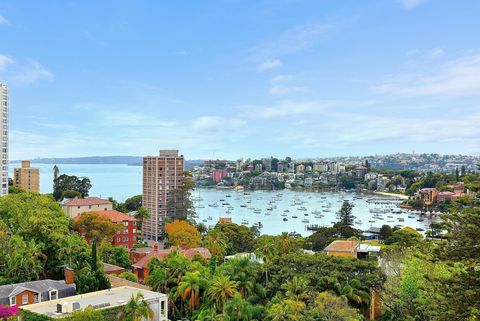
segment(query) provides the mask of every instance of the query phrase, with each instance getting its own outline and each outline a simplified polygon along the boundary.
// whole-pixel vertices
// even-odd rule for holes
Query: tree
[[[97,244],[101,243],[104,240],[110,240],[118,229],[123,229],[123,227],[113,223],[106,217],[93,212],[82,214],[76,218],[75,224],[75,228],[80,231],[85,237],[91,241],[92,250],[91,259],[91,265],[92,271],[97,271]]]
[[[66,190],[62,192],[60,199],[70,198],[74,198],[76,197],[80,198],[82,197],[82,193],[78,191],[74,190]]]
[[[89,191],[91,187],[91,183],[89,178],[83,177],[80,178],[76,176],[63,174],[59,176],[54,180],[54,186],[53,195],[56,200],[61,200],[61,196],[63,192],[69,190],[78,191],[84,197],[88,196]]]
[[[146,282],[153,290],[158,292],[167,293],[168,276],[166,270],[163,268],[159,267],[152,270],[151,271],[148,276]]]
[[[200,244],[201,238],[200,234],[194,226],[183,220],[174,220],[174,221],[165,225],[165,230],[167,234],[169,242],[174,245],[177,246],[198,247]]]
[[[209,231],[208,232],[204,240],[205,245],[209,250],[211,254],[221,258],[224,256],[227,246],[225,239],[225,236],[219,231],[214,229]]]
[[[323,251],[323,250],[327,245],[331,243],[332,239],[336,233],[336,229],[329,227],[320,227],[320,228],[313,233],[313,234],[308,237],[308,240],[311,245],[312,250],[317,251]]]
[[[131,264],[128,251],[125,247],[121,246],[113,246],[108,240],[102,242],[99,249],[100,257],[103,262],[111,264],[120,266],[126,269],[131,269]]]
[[[340,215],[339,220],[334,226],[334,227],[340,235],[342,237],[348,238],[354,236],[359,236],[359,231],[353,228],[354,220],[355,217],[352,214],[353,205],[348,202],[349,201],[344,201],[340,210]]]
[[[149,214],[146,208],[142,206],[140,206],[136,211],[135,216],[136,221],[137,219],[137,227],[141,229],[143,232],[143,222],[147,219],[149,218]]]
[[[346,189],[354,189],[355,187],[355,182],[353,178],[349,176],[345,175],[342,175],[340,178],[341,186]]]
[[[278,303],[275,303],[270,306],[267,311],[267,320],[276,321],[302,321],[307,320],[303,313],[305,311],[306,305],[304,302],[286,299]]]
[[[119,320],[122,321],[136,321],[153,320],[154,316],[154,312],[151,308],[149,304],[144,298],[143,294],[139,292],[134,297],[133,293],[131,298],[125,306],[123,310],[120,315]]]
[[[222,311],[223,308],[228,300],[232,298],[239,292],[237,291],[238,285],[236,282],[231,280],[229,276],[219,275],[214,277],[209,287],[208,292],[208,296],[212,302],[216,304],[217,311]]]
[[[408,247],[417,244],[423,239],[423,236],[419,233],[413,229],[409,227],[404,227],[404,228],[394,231],[390,237],[386,240],[385,239],[385,244],[392,245],[390,244],[395,244]]]
[[[198,308],[200,304],[200,293],[206,286],[206,280],[201,276],[199,270],[194,272],[188,272],[182,277],[182,281],[178,285],[177,292],[184,301],[188,301],[188,307],[192,312]]]
[[[42,247],[32,239],[29,241],[24,241],[22,237],[16,235],[11,237],[9,241],[6,253],[4,253],[5,257],[6,268],[4,270],[5,276],[9,278],[14,282],[21,282],[40,279],[40,275],[42,274],[44,265],[43,264],[46,258],[42,251]]]
[[[285,297],[292,300],[306,302],[308,298],[309,288],[309,281],[302,277],[295,276],[290,280],[281,286],[281,289],[285,291]]]
[[[336,291],[339,296],[344,298],[353,305],[360,308],[361,307],[365,308],[368,305],[370,297],[368,289],[363,289],[360,281],[356,279],[350,279],[343,283],[337,282],[335,285]]]
[[[231,255],[237,253],[246,252],[250,252],[254,250],[255,246],[255,241],[253,233],[249,228],[243,225],[240,225],[233,223],[220,224],[220,223],[216,225],[214,229],[221,232],[225,236],[227,245],[226,254]]]
[[[381,230],[380,228],[379,239],[381,240],[385,240],[389,238],[392,234],[393,233],[392,228],[388,225],[382,225]]]
[[[191,199],[191,191],[195,185],[195,181],[192,176],[191,172],[185,171],[183,173],[183,184],[181,187],[176,189],[171,192],[171,197],[167,205],[167,212],[168,216],[174,219],[186,219],[191,217],[194,213],[194,207],[193,203]]]
[[[86,241],[76,233],[73,233],[60,240],[59,245],[58,256],[59,260],[62,264],[75,270],[81,269],[85,266],[85,262],[87,262],[87,250],[88,246]]]
[[[327,292],[322,292],[317,295],[314,302],[314,306],[308,312],[309,320],[341,321],[359,321],[359,314],[357,310],[349,306],[346,300],[331,294]]]
[[[124,203],[125,206],[128,211],[137,211],[141,206],[142,208],[142,195],[136,195],[126,199]]]
[[[101,311],[97,310],[90,306],[87,306],[85,309],[81,310],[74,311],[71,316],[67,317],[67,321],[103,321],[105,320]]]
[[[272,257],[275,252],[275,246],[273,240],[270,238],[265,238],[261,240],[260,240],[258,244],[257,245],[256,254],[263,259],[263,266],[265,270],[265,279],[267,285],[268,283],[268,274],[271,263],[271,261]]]
[[[81,269],[82,270],[75,271],[75,281],[77,292],[80,294],[92,292],[107,289],[111,287],[110,281],[109,280],[101,269],[96,269],[98,270],[93,271],[89,265],[88,265]]]
[[[258,314],[258,310],[254,308],[252,304],[245,300],[237,293],[233,298],[228,301],[224,308],[223,315],[224,321],[249,321],[253,319],[256,314]]]

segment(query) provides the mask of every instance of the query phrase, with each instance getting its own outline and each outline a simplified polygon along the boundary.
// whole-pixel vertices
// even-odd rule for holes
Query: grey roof
[[[42,301],[49,300],[49,290],[58,290],[58,298],[68,297],[76,294],[76,288],[75,284],[66,284],[64,280],[55,280],[47,279],[43,280],[34,281],[12,284],[4,285],[0,286],[0,305],[10,305],[9,298],[10,296],[17,295],[25,290],[29,290],[33,292],[41,293]]]

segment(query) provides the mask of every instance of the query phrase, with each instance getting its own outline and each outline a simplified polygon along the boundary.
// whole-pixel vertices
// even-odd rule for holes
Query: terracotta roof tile
[[[124,213],[114,210],[106,210],[102,211],[91,211],[87,213],[95,213],[101,216],[107,217],[111,222],[116,223],[120,223],[124,221],[136,221],[136,219]],[[82,215],[79,215],[74,218],[74,221],[78,220],[81,216]]]
[[[96,197],[88,197],[84,198],[75,198],[69,201],[64,203],[65,206],[86,206],[95,205],[112,204],[110,201]]]
[[[178,248],[172,247],[174,248],[154,250],[145,256],[132,266],[138,268],[143,268],[147,266],[151,259],[155,257],[159,260],[162,261],[167,255],[176,250],[180,253],[184,254],[188,258],[193,258],[196,254],[200,254],[203,257],[207,259],[211,258],[211,254],[209,250],[205,248],[196,248],[184,249]]]
[[[340,240],[336,240],[329,244],[324,250],[324,251],[329,252],[349,252],[353,251],[359,246],[359,242],[357,241]]]

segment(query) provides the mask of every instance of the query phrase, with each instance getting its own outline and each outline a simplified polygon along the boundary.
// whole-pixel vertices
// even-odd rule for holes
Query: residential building
[[[178,150],[160,150],[159,156],[146,156],[143,160],[143,205],[149,213],[149,217],[143,221],[142,234],[145,240],[150,241],[157,241],[163,238],[164,230],[163,219],[175,209],[171,205],[174,190],[183,187],[184,173],[184,159],[183,155],[179,155]]]
[[[446,200],[453,201],[457,198],[457,196],[454,192],[444,191],[443,192],[439,192],[437,195],[437,201],[438,203],[442,203],[446,201]]]
[[[212,172],[212,178],[214,182],[218,183],[222,181],[228,174],[227,170],[221,169],[214,169]]]
[[[2,163],[0,173],[1,184],[0,191],[0,196],[7,195],[8,193],[8,134],[9,130],[8,125],[9,113],[8,98],[8,88],[6,83],[0,83],[0,108],[1,112],[0,133],[2,147],[0,157]]]
[[[262,162],[263,168],[265,171],[270,172],[272,169],[272,157],[268,158],[262,158]]]
[[[113,205],[110,201],[96,197],[77,198],[72,199],[67,199],[62,202],[62,207],[66,214],[72,219],[81,214],[86,212],[99,211],[103,210],[107,211],[113,209]]]
[[[365,166],[361,165],[360,165],[356,167],[356,177],[359,178],[363,179],[364,178],[366,173],[367,173],[367,168]]]
[[[436,202],[437,200],[438,192],[436,188],[423,188],[418,191],[415,196],[415,199],[418,199],[422,201],[424,205],[430,205]]]
[[[197,255],[199,255],[206,259],[211,259],[211,254],[209,250],[201,247],[197,248],[192,248],[182,247],[178,248],[174,247],[167,249],[159,249],[157,244],[155,244],[153,250],[151,249],[148,251],[143,250],[138,256],[134,254],[137,261],[132,264],[132,272],[137,276],[139,281],[143,281],[144,279],[148,277],[148,265],[153,258],[156,258],[161,261],[169,254],[175,251],[186,256],[186,257],[190,259]],[[131,256],[134,251],[131,251]]]
[[[357,254],[360,244],[358,241],[340,240],[335,240],[327,246],[324,250],[325,253],[329,256],[346,256],[353,257],[357,258]]]
[[[30,168],[30,161],[25,160],[21,162],[21,168],[15,168],[14,170],[13,185],[23,190],[29,192],[34,192],[39,193],[39,188],[40,176],[38,168]]]
[[[302,164],[300,164],[296,166],[296,172],[299,173],[304,173],[305,171],[305,166]]]
[[[139,293],[143,295],[143,300],[148,303],[150,307],[154,312],[154,317],[151,321],[168,321],[168,296],[165,294],[129,286],[122,286],[105,290],[93,292],[72,296],[67,299],[59,299],[30,305],[21,308],[39,316],[36,318],[44,320],[46,316],[55,319],[60,318],[64,318],[77,310],[82,310],[91,305],[94,309],[101,310],[106,310],[110,309],[115,310],[119,307],[125,306],[131,298],[135,296]]]
[[[73,281],[73,270],[67,269],[66,272],[66,280],[53,280],[49,279],[12,284],[9,284],[0,286],[0,306],[21,306],[69,297],[76,294],[76,287]]]
[[[117,246],[122,246],[131,249],[137,240],[137,232],[136,219],[124,213],[114,210],[104,210],[102,211],[89,211],[97,214],[107,218],[113,223],[123,225],[124,229],[117,231],[113,237],[111,241],[112,245]],[[81,216],[80,214],[73,219],[78,220]],[[83,231],[79,230],[78,232],[82,235]]]

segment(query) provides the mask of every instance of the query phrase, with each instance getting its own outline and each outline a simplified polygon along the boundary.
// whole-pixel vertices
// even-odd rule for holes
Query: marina
[[[312,226],[331,226],[338,220],[340,208],[345,200],[350,202],[353,206],[352,213],[355,217],[354,227],[365,231],[373,227],[380,227],[385,224],[392,226],[403,227],[409,226],[419,231],[428,230],[430,223],[439,219],[439,212],[432,215],[425,215],[418,211],[411,211],[399,208],[402,199],[392,196],[388,196],[372,194],[358,194],[354,192],[318,192],[283,190],[275,191],[243,191],[208,189],[198,189],[192,193],[197,215],[196,222],[202,222],[211,228],[217,223],[220,217],[230,217],[234,223],[250,226],[261,224],[261,233],[275,235],[285,232],[296,232],[305,236],[312,233],[307,227]]]

